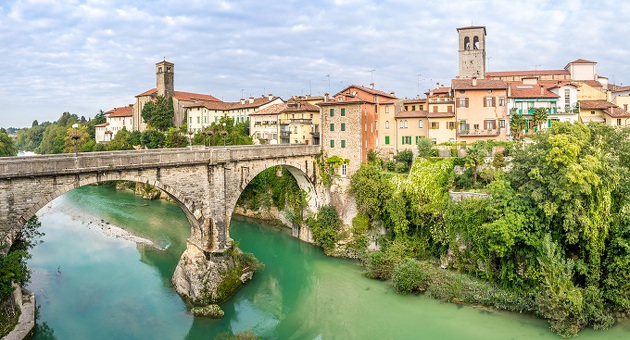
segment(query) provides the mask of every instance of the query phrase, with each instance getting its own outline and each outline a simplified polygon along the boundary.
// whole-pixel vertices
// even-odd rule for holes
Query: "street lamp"
[[[70,134],[70,139],[71,137],[74,141],[75,151],[75,157],[78,157],[78,140],[81,137],[77,130],[78,126],[76,123],[72,125],[73,131],[74,132]]]
[[[226,127],[226,123],[222,123],[223,130],[221,132],[222,137],[223,141],[224,147],[226,146],[225,137],[227,134]]]
[[[204,145],[208,144],[209,147],[209,142],[208,137],[211,137],[213,135],[213,131],[208,129],[209,130],[203,130],[201,133],[205,136],[204,141]]]
[[[192,138],[193,132],[192,130],[188,130],[187,132],[189,140],[189,144],[192,145]]]

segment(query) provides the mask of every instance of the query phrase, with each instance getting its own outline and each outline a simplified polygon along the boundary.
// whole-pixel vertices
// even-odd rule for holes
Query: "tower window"
[[[480,46],[479,45],[479,39],[476,35],[473,39],[473,49],[478,50]]]
[[[464,49],[466,50],[470,50],[470,41],[469,37],[465,37],[464,40]]]

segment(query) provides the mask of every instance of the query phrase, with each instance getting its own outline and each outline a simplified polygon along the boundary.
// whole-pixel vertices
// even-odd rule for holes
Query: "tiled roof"
[[[574,63],[598,63],[596,62],[583,59],[579,58],[581,59],[577,59],[571,62],[569,62],[569,64]]]
[[[133,115],[133,107],[127,106],[123,107],[115,108],[114,109],[106,112],[105,114],[109,113],[107,118],[118,117],[132,117]]]
[[[403,100],[403,103],[406,104],[413,104],[418,103],[423,104],[421,103],[426,103],[426,98],[417,98],[415,99],[407,99]]]
[[[275,104],[256,111],[250,114],[250,116],[261,115],[277,115],[281,113],[285,110],[286,110],[288,106],[285,102],[281,104]]]
[[[612,107],[617,107],[616,105],[605,100],[580,100],[579,103],[581,109],[599,109],[601,110],[606,109]]]
[[[320,102],[315,105],[322,106],[345,105],[350,105],[367,103],[368,101],[362,99],[356,98],[348,98],[341,101],[339,101],[332,99],[327,102]]]
[[[525,85],[519,82],[518,83],[510,83],[511,94],[510,97],[515,98],[559,98],[559,96],[550,91],[543,86],[545,85]]]
[[[627,86],[611,85],[609,83],[608,88],[610,89],[614,92],[628,91],[630,90],[630,86]]]
[[[275,104],[256,111],[249,115],[262,115],[279,114],[285,112],[318,112],[320,111],[319,107],[305,102],[304,103],[300,102],[298,107],[295,106],[295,103],[289,103]]]
[[[485,27],[486,26],[474,26],[470,25],[472,26],[461,27],[457,28],[457,31],[468,29],[478,29],[482,28],[484,31],[484,35],[486,34]]]
[[[612,111],[610,107],[608,108],[603,110],[603,112],[613,118],[623,118],[630,117],[630,113],[618,107],[614,107],[613,106]]]
[[[478,89],[482,90],[491,89],[507,89],[507,83],[502,80],[488,79],[477,79],[476,82],[477,82],[476,86],[473,86],[473,79],[452,79],[452,86],[453,90],[471,90]]]
[[[179,91],[174,91],[173,97],[179,100],[186,101],[222,101],[211,95],[194,93]],[[149,96],[157,93],[157,89],[153,88],[138,95],[135,97]]]
[[[319,112],[319,107],[315,105],[307,103],[308,102],[298,102],[298,106],[295,106],[295,104],[291,105],[288,105],[287,109],[284,111],[291,112],[305,112],[303,111],[310,112]]]
[[[96,127],[105,127],[109,125],[109,123],[105,122],[107,123],[105,123],[94,125]]]
[[[584,81],[578,81],[580,82],[588,85],[592,87],[599,88],[603,87],[603,86],[599,81],[591,80],[588,80]]]
[[[375,95],[384,96],[382,97],[390,98],[394,99],[398,97],[390,93],[388,93],[384,91],[372,89],[373,88],[357,85],[351,85],[349,86],[343,90],[337,93],[335,96],[344,94],[350,89],[354,87],[362,90],[368,93]]]
[[[511,76],[530,76],[553,75],[570,75],[570,72],[566,70],[525,70],[521,71],[508,71],[490,72],[486,72],[486,77],[490,77],[490,78],[494,77]]]
[[[443,87],[445,86],[441,87],[429,90],[430,91],[425,92],[426,95],[428,95],[431,93],[435,94],[433,95],[442,94],[449,94],[451,90],[451,88],[449,87]]]
[[[245,103],[237,102],[208,101],[198,102],[183,106],[186,108],[204,107],[211,110],[230,110],[252,108],[256,108],[275,100],[280,98],[278,97],[272,97],[270,101],[269,98],[265,96],[265,97],[254,98],[251,104],[248,99],[243,101]]]

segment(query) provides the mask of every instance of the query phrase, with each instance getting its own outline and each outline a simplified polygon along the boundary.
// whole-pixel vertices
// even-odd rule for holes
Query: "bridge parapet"
[[[319,146],[307,146],[243,146],[221,147],[195,147],[168,149],[138,150],[80,153],[77,157],[73,154],[47,155],[24,157],[12,157],[0,158],[0,179],[49,175],[93,172],[119,170],[128,170],[158,167],[175,167],[183,165],[205,164],[216,164],[234,161],[242,161],[301,156],[313,156],[319,153]]]

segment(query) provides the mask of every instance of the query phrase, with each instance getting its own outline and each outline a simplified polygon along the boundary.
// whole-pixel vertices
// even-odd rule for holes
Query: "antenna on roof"
[[[377,70],[374,69],[367,71],[371,73],[371,84],[372,84],[374,83],[373,78],[373,73]]]

